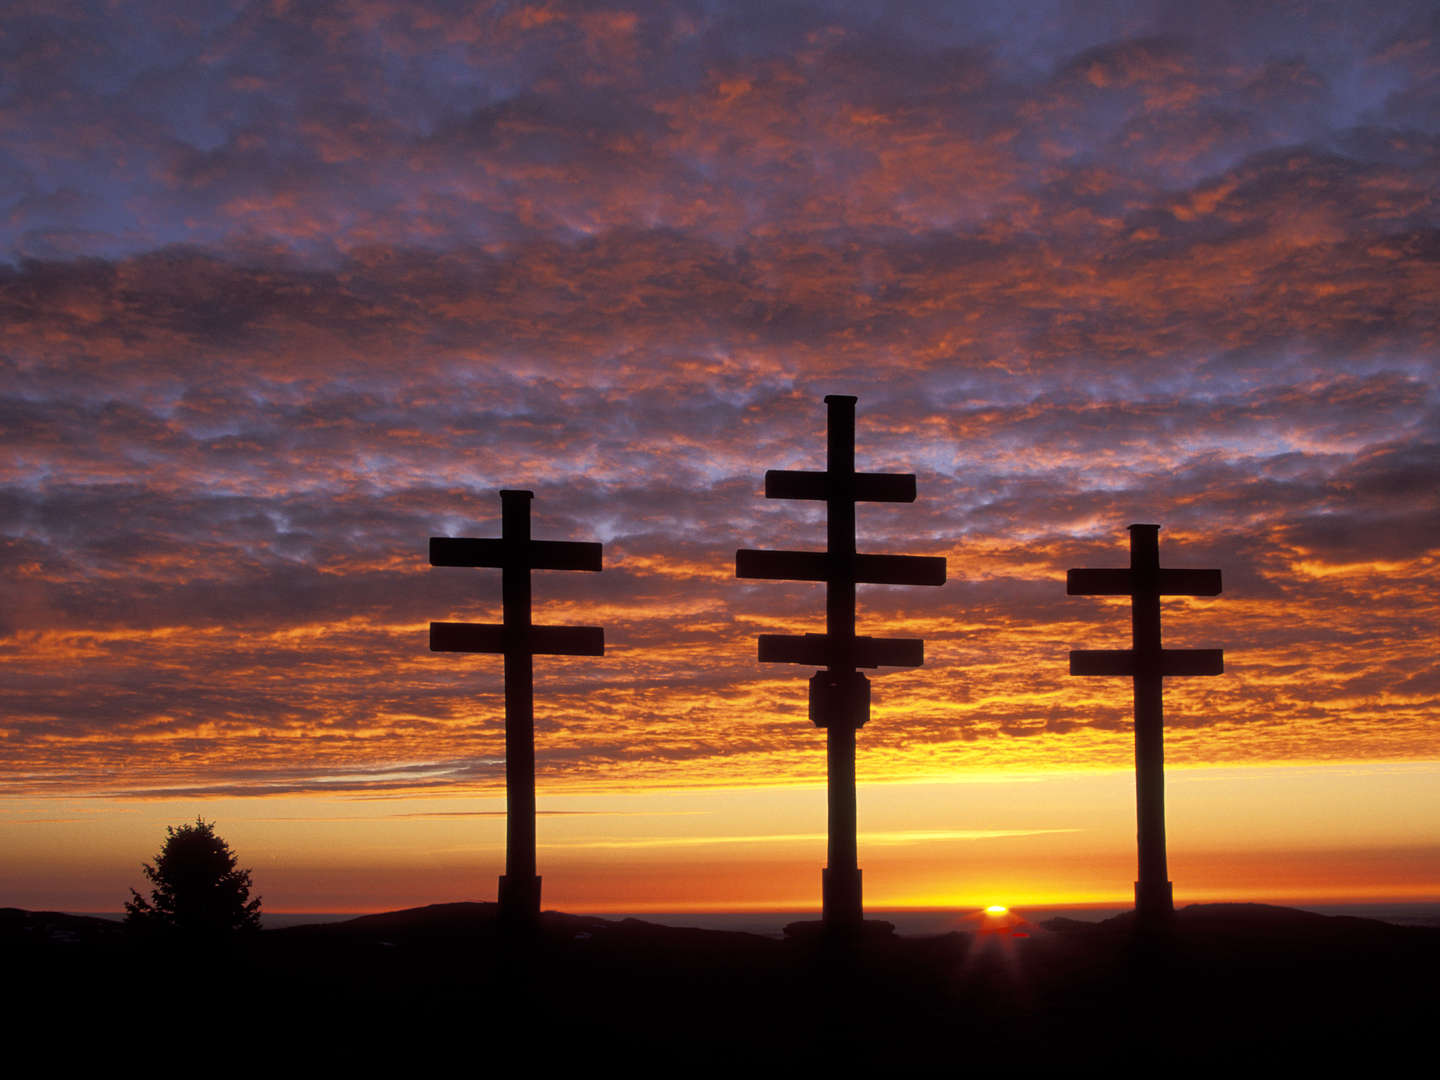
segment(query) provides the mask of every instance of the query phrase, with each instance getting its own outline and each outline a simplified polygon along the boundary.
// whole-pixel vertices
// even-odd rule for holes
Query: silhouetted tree
[[[236,857],[226,842],[215,834],[213,825],[197,817],[195,823],[167,828],[167,838],[153,865],[143,864],[143,872],[154,888],[148,901],[131,889],[132,899],[126,902],[126,924],[133,929],[194,940],[216,940],[259,929],[261,898],[250,899],[250,870],[236,870]]]

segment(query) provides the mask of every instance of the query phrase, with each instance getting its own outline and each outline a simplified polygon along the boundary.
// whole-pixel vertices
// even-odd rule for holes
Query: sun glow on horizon
[[[503,798],[437,794],[393,799],[315,797],[14,800],[0,815],[0,846],[9,857],[0,880],[0,900],[17,907],[82,911],[118,909],[167,826],[202,813],[236,849],[270,912],[366,912],[465,900],[492,901],[504,858]],[[1432,831],[1440,816],[1440,763],[1322,765],[1175,769],[1169,791],[1170,862],[1177,902],[1432,901],[1440,896],[1440,850]],[[860,786],[861,852],[867,909],[972,912],[978,920],[1003,920],[988,908],[1128,907],[1133,901],[1133,775],[1115,771]],[[542,794],[539,826],[547,908],[577,912],[814,911],[826,846],[824,789],[805,787]]]

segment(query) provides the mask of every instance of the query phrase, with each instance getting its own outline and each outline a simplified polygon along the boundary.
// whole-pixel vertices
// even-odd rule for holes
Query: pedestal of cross
[[[855,502],[914,502],[915,475],[854,472],[855,397],[828,395],[827,467],[824,472],[770,470],[765,475],[765,497],[824,501],[827,506],[827,548],[826,552],[737,550],[736,577],[824,582],[826,586],[826,634],[758,636],[758,660],[824,666],[810,680],[809,718],[827,732],[828,824],[828,865],[822,872],[823,921],[828,931],[857,931],[863,922],[862,886],[858,858],[855,777],[855,733],[869,718],[870,688],[868,679],[856,669],[883,666],[915,667],[923,664],[923,642],[918,639],[876,639],[855,635],[856,583],[943,585],[947,576],[944,558],[858,554],[855,547]]]
[[[602,627],[535,626],[531,621],[531,571],[539,569],[601,571],[602,544],[532,540],[530,525],[531,491],[502,490],[502,535],[499,539],[430,538],[430,565],[501,568],[503,619],[501,624],[434,622],[430,624],[431,651],[501,653],[504,657],[507,820],[506,873],[500,877],[498,898],[501,918],[512,926],[534,925],[540,912],[541,878],[537,875],[533,690],[533,658],[534,654],[600,656],[605,652]]]
[[[1131,567],[1116,569],[1074,569],[1067,571],[1067,595],[1130,595],[1132,602],[1132,648],[1128,650],[1075,650],[1070,653],[1070,674],[1080,676],[1124,676],[1133,680],[1135,730],[1138,876],[1135,886],[1136,919],[1143,927],[1164,924],[1173,914],[1173,896],[1166,856],[1163,750],[1163,678],[1167,676],[1209,676],[1223,673],[1223,650],[1164,650],[1161,637],[1160,597],[1164,595],[1216,596],[1221,592],[1221,571],[1160,568],[1158,553],[1158,524],[1131,524],[1130,529]]]

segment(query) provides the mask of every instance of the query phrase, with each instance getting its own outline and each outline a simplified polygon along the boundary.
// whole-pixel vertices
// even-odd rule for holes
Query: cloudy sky
[[[606,822],[587,842],[661,853],[709,828],[717,851],[763,847],[764,817],[823,777],[823,737],[806,720],[804,669],[755,662],[755,634],[822,629],[819,587],[734,580],[734,549],[823,544],[819,507],[762,499],[766,468],[823,468],[825,393],[857,395],[859,468],[917,473],[916,504],[861,506],[860,550],[947,556],[951,583],[940,589],[861,587],[860,632],[924,637],[925,669],[880,675],[860,754],[862,829],[923,786],[1066,774],[1118,777],[1115,851],[1126,851],[1129,696],[1123,683],[1067,677],[1066,650],[1127,645],[1123,603],[1064,596],[1066,568],[1124,564],[1127,523],[1160,522],[1162,562],[1223,570],[1221,598],[1166,602],[1167,644],[1226,649],[1226,676],[1170,683],[1166,750],[1178,773],[1309,778],[1317,807],[1357,775],[1376,823],[1406,809],[1384,795],[1440,760],[1440,371],[1440,17],[1428,3],[749,3],[46,3],[8,4],[0,30],[0,832],[25,858],[0,884],[39,907],[57,850],[102,848],[102,822],[129,821],[120,891],[169,820],[243,818],[260,865],[300,881],[313,853],[412,822],[396,850],[435,847],[423,829],[457,829],[455,865],[483,864],[472,893],[493,889],[503,804],[499,660],[428,653],[429,619],[498,620],[498,573],[427,567],[428,536],[498,534],[499,488],[532,488],[536,536],[604,542],[604,574],[536,574],[537,619],[606,627],[606,657],[537,661],[540,800],[642,798],[639,809],[574,811]],[[886,825],[901,847],[926,830],[1060,836],[1064,816],[977,824],[939,796]],[[1440,820],[1425,813],[1392,837],[1398,875],[1440,893]],[[277,819],[350,822],[327,841],[258,825]],[[806,893],[817,890],[823,838],[800,855]],[[676,809],[727,791],[750,809]],[[916,876],[894,898],[944,892]],[[674,893],[698,904],[713,880]]]

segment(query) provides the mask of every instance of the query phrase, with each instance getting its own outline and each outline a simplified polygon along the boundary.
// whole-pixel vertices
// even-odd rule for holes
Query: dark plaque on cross
[[[1129,568],[1068,570],[1067,595],[1131,596],[1132,604],[1132,648],[1127,650],[1075,650],[1070,653],[1070,675],[1130,677],[1133,681],[1135,727],[1138,875],[1135,885],[1136,920],[1143,928],[1164,925],[1173,913],[1173,892],[1167,869],[1163,755],[1163,678],[1169,676],[1207,676],[1223,674],[1223,650],[1166,650],[1161,644],[1160,598],[1167,595],[1215,596],[1221,593],[1221,571],[1161,568],[1158,555],[1158,524],[1129,525],[1131,560]]]
[[[827,548],[826,552],[737,550],[736,577],[826,583],[826,634],[758,636],[759,661],[784,662],[824,668],[810,679],[809,710],[811,720],[827,732],[828,814],[828,865],[822,873],[823,921],[828,931],[854,931],[863,923],[861,872],[858,866],[855,778],[855,731],[869,719],[870,682],[857,668],[922,666],[923,642],[919,639],[879,639],[855,635],[856,583],[870,583],[941,586],[946,580],[945,558],[856,553],[855,541],[855,505],[857,501],[909,503],[916,498],[915,475],[854,472],[855,397],[830,394],[824,399],[828,407],[827,466],[825,471],[766,471],[765,497],[822,501],[827,505]]]
[[[530,490],[502,490],[502,535],[499,539],[429,538],[430,565],[501,568],[503,619],[501,624],[433,622],[429,626],[431,651],[499,653],[504,656],[507,823],[506,873],[499,879],[499,906],[502,919],[513,925],[534,925],[540,912],[541,878],[536,874],[535,767],[532,658],[535,654],[597,656],[604,654],[603,628],[533,625],[531,619],[531,570],[601,571],[602,544],[532,540],[530,533]]]

